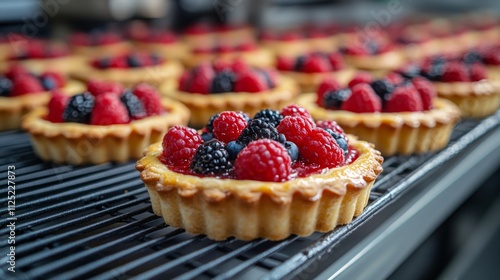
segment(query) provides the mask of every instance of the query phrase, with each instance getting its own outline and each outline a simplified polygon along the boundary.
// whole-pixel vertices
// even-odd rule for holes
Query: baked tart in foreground
[[[308,112],[296,105],[290,105],[279,111],[267,109],[260,111],[251,119],[242,112],[225,111],[218,114],[199,132],[191,128],[176,126],[168,131],[162,142],[151,145],[136,165],[149,192],[154,213],[162,217],[168,225],[184,228],[189,233],[206,235],[212,240],[223,240],[232,236],[243,241],[261,238],[280,240],[294,234],[306,236],[316,231],[326,232],[332,230],[338,225],[347,224],[355,217],[361,214],[368,201],[370,190],[377,177],[382,171],[383,158],[373,145],[345,135],[341,128],[334,122],[314,122]]]

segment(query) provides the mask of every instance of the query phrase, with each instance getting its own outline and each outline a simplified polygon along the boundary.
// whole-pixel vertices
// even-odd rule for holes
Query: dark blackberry
[[[128,66],[133,68],[140,67],[141,67],[141,63],[139,58],[134,55],[128,55],[126,58]]]
[[[400,71],[399,72],[400,75],[404,77],[402,78],[408,79],[412,79],[416,77],[420,76],[421,69],[418,65],[414,64],[413,64],[406,67]]]
[[[98,67],[102,69],[107,68],[109,68],[111,64],[111,60],[113,59],[107,57],[99,59],[98,63]]]
[[[94,96],[88,92],[83,93],[75,95],[71,97],[66,108],[63,113],[63,119],[65,122],[88,123],[90,122],[91,113],[94,106]]]
[[[286,141],[284,144],[284,146],[287,150],[287,151],[290,156],[292,160],[293,161],[294,161],[298,160],[299,156],[299,150],[296,144],[290,141]]]
[[[432,81],[437,81],[441,80],[445,70],[445,63],[435,63],[437,64],[432,64],[427,68],[429,69],[422,69],[421,74],[424,77]]]
[[[336,141],[340,148],[344,151],[344,155],[347,155],[348,150],[349,146],[346,137],[336,132],[331,129],[327,128],[323,129],[328,132]]]
[[[300,72],[303,66],[305,61],[308,58],[305,56],[299,56],[298,58],[297,56],[294,67],[294,71],[296,71]]]
[[[390,97],[395,88],[394,87],[390,82],[385,79],[380,79],[373,81],[370,85],[376,94],[380,97],[383,102],[387,101]]]
[[[39,78],[42,85],[45,90],[49,91],[53,89],[57,88],[57,82],[52,77],[49,76],[45,77]]]
[[[348,88],[342,88],[342,89],[330,91],[326,92],[323,98],[323,104],[326,109],[340,109],[344,101],[348,99],[351,94],[351,90]]]
[[[380,45],[376,42],[374,41],[367,41],[365,44],[367,51],[368,49],[369,54],[376,54],[378,53],[380,49]]]
[[[271,88],[275,87],[275,85],[270,76],[269,72],[263,69],[258,69],[259,73],[263,76],[269,88]]]
[[[475,51],[468,51],[463,57],[463,59],[464,63],[469,64],[479,63],[483,63],[483,57],[479,52]]]
[[[219,116],[218,112],[217,114],[212,115],[209,120],[206,126],[206,128],[208,132],[212,132],[213,130],[213,123],[215,119]]]
[[[0,76],[0,96],[8,96],[10,93],[12,89],[12,81],[6,77]]]
[[[133,119],[141,119],[147,116],[146,109],[145,111],[144,105],[140,100],[132,91],[128,90],[127,90],[121,95],[120,99],[127,109],[129,116]]]
[[[201,134],[201,139],[202,137],[203,142],[207,142],[213,139],[214,137],[212,132],[206,132],[206,131]]]
[[[234,82],[236,81],[236,77],[234,73],[230,72],[231,71],[223,70],[225,71],[218,72],[215,76],[211,84],[210,91],[212,93],[220,93],[229,92],[233,91]]]
[[[193,172],[200,174],[207,175],[218,175],[227,174],[232,167],[232,165],[229,159],[229,155],[222,142],[214,138],[213,140],[206,142],[199,146],[193,158],[190,168]]]
[[[248,123],[247,127],[243,130],[238,139],[242,144],[246,145],[255,140],[264,138],[273,140],[278,141],[279,139],[279,134],[277,130],[271,123],[267,122],[267,119],[253,119]]]
[[[447,61],[445,57],[439,56],[433,56],[435,57],[431,58],[431,63],[432,65],[441,64],[445,64]]]
[[[283,117],[279,111],[270,109],[263,109],[255,114],[254,119],[264,119],[275,127],[277,127],[283,118]]]
[[[236,140],[237,141],[233,141],[229,142],[226,146],[226,149],[229,155],[229,159],[232,160],[236,159],[236,158],[239,153],[245,146],[240,142]]]

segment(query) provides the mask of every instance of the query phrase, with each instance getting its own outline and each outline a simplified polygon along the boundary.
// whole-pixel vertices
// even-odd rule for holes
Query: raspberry
[[[264,139],[262,138],[270,139],[278,141],[280,136],[276,128],[271,124],[264,119],[252,119],[247,125],[238,138],[238,139],[242,144],[246,145],[251,142],[258,139]]]
[[[304,140],[304,144],[300,149],[300,153],[303,159],[307,162],[311,164],[316,164],[323,168],[331,168],[341,166],[344,162],[344,152],[339,146],[334,138],[326,131],[322,128],[314,128],[308,135]]]
[[[95,80],[90,80],[87,84],[87,88],[89,92],[95,96],[98,96],[99,94],[111,92],[116,94],[119,95],[123,93],[124,89],[124,87],[120,84],[116,82],[111,81]]]
[[[417,77],[412,80],[413,87],[414,86],[415,87],[419,94],[422,102],[423,110],[428,110],[432,109],[433,105],[433,101],[434,99],[437,95],[436,91],[432,83],[428,80],[422,77]]]
[[[112,93],[103,93],[95,98],[95,104],[92,111],[91,116],[90,123],[93,125],[104,125],[125,124],[130,122],[129,115],[127,109],[116,94]]]
[[[324,129],[329,129],[346,138],[344,130],[340,126],[336,121],[331,120],[327,120],[325,121],[318,121],[316,124],[316,126]]]
[[[145,110],[144,106],[137,96],[134,94],[129,90],[125,90],[125,91],[120,97],[120,99],[125,106],[128,112],[129,116],[132,120],[136,120],[144,118],[147,116],[146,110]]]
[[[43,85],[43,80],[50,78],[54,82],[55,88],[60,88],[65,86],[66,82],[66,78],[61,73],[53,71],[47,71],[40,76],[42,83]]]
[[[225,111],[220,113],[218,117],[214,119],[213,124],[213,133],[215,138],[225,143],[228,143],[234,140],[238,140],[238,137],[247,125],[246,119],[240,114],[236,112],[232,111]]]
[[[252,71],[246,71],[248,72],[241,73],[236,81],[234,85],[234,92],[249,92],[251,93],[264,91],[268,89],[267,83],[264,77],[259,73]]]
[[[178,89],[181,91],[189,91],[189,85],[191,77],[190,73],[189,71],[185,71],[181,76],[179,80]]]
[[[231,63],[226,60],[220,59],[216,59],[213,63],[213,67],[216,72],[229,71],[231,70]]]
[[[60,123],[64,121],[63,118],[63,114],[66,107],[70,98],[68,95],[66,95],[59,91],[54,91],[50,100],[48,104],[48,108],[49,112],[47,116],[47,120],[52,122],[55,123]]]
[[[383,102],[387,101],[387,100],[390,96],[394,90],[394,83],[393,83],[387,79],[377,79],[379,80],[374,80],[370,85],[374,91],[380,98]]]
[[[119,55],[121,56],[118,56],[111,58],[110,63],[108,67],[115,68],[128,68],[129,66],[127,62],[126,56]]]
[[[292,172],[291,163],[292,161],[285,147],[278,142],[267,139],[261,139],[251,143],[239,153],[234,163],[234,171],[237,178],[243,180],[253,180],[271,182],[281,182],[289,180]]]
[[[87,92],[82,94],[78,94],[71,97],[66,108],[63,113],[63,120],[66,122],[71,122],[82,123],[86,124],[90,123],[91,113],[94,107],[95,99],[93,95]]]
[[[360,83],[371,83],[373,80],[373,78],[371,74],[366,72],[358,72],[352,80],[348,83],[349,88],[353,88],[356,85]]]
[[[330,53],[328,56],[329,61],[334,71],[340,70],[345,68],[345,62],[342,55],[338,52],[332,52],[334,53]]]
[[[323,107],[327,109],[337,110],[341,108],[343,103],[352,95],[351,89],[347,88],[342,88],[338,90],[334,90],[326,92],[323,97]]]
[[[493,50],[488,52],[484,55],[484,60],[485,64],[492,65],[500,65],[500,52],[498,52]]]
[[[477,63],[475,63],[471,65],[470,64],[469,71],[471,81],[478,81],[482,80],[487,79],[487,72],[486,68],[483,64]]]
[[[469,81],[469,78],[466,66],[463,64],[459,62],[450,62],[445,65],[445,67],[444,72],[442,77],[442,81],[447,82],[458,82],[462,81],[464,82]]]
[[[275,110],[269,109],[264,109],[254,114],[254,119],[262,119],[276,127],[278,126],[283,117],[280,112]]]
[[[344,158],[347,155],[349,146],[348,144],[347,137],[346,139],[345,135],[342,135],[328,128],[324,128],[324,130],[330,134],[335,140],[339,147],[343,150],[344,154]]]
[[[404,81],[403,77],[399,74],[394,72],[390,72],[392,73],[387,74],[386,78],[387,80],[388,81],[394,85],[399,85],[403,83]]]
[[[313,118],[307,110],[302,107],[299,106],[294,104],[290,104],[292,105],[288,105],[281,110],[281,114],[283,117],[290,116],[301,116],[308,119],[314,124]]]
[[[229,159],[229,155],[222,142],[221,142],[216,139],[214,139],[204,143],[198,147],[192,161],[190,165],[190,169],[194,172],[199,174],[208,175],[220,175],[227,174],[232,167],[232,165]]]
[[[332,67],[329,62],[323,55],[313,54],[306,58],[302,66],[301,71],[307,73],[314,73],[327,72],[332,70]]]
[[[214,77],[215,73],[213,69],[209,63],[202,63],[191,72],[191,84],[188,89],[189,92],[203,94],[208,94]]]
[[[324,107],[324,102],[323,104],[325,94],[329,91],[333,91],[341,89],[341,85],[340,84],[336,79],[332,78],[325,78],[320,84],[317,90],[317,99],[316,103],[321,107]]]
[[[390,98],[385,105],[385,112],[411,112],[422,111],[423,108],[422,101],[419,95],[414,87],[397,87],[394,91]]]
[[[36,93],[45,91],[45,90],[40,82],[36,77],[29,75],[26,75],[22,76],[16,76],[12,81],[12,85],[11,96],[16,96],[23,95],[29,93]]]
[[[348,55],[365,55],[369,53],[369,49],[368,51],[364,46],[358,45],[351,45],[353,46],[348,46],[342,49],[342,52]]]
[[[143,104],[147,114],[147,116],[159,115],[164,112],[161,102],[161,98],[157,90],[153,87],[144,83],[142,83],[137,85],[133,88],[133,92],[139,99]]]
[[[248,65],[243,59],[238,58],[234,60],[230,68],[232,68],[230,69],[236,73],[242,73],[249,70],[250,69]]]
[[[237,50],[242,51],[252,51],[257,49],[257,44],[256,46],[255,42],[250,41],[248,42],[243,43],[238,46],[237,45]]]
[[[30,73],[23,65],[19,64],[14,64],[5,73],[5,76],[12,80],[13,79],[18,76],[30,75]]]
[[[233,85],[236,79],[236,78],[235,74],[230,71],[225,70],[217,73],[212,81],[210,89],[211,94],[212,93],[217,93],[232,92],[233,90]]]
[[[382,107],[381,101],[379,97],[375,93],[373,90],[368,84],[363,83],[355,85],[352,89],[352,93],[348,99],[344,101],[340,109],[358,113],[368,113],[377,112],[381,111]]]
[[[295,61],[293,58],[289,57],[279,56],[277,60],[277,69],[278,69],[282,71],[293,71],[295,63]]]
[[[182,166],[187,166],[191,163],[192,159],[196,152],[198,147],[203,143],[202,139],[195,129],[190,128],[178,125],[171,128],[168,131],[164,136],[162,144],[163,150],[160,160],[165,164],[169,165]]]
[[[300,40],[304,37],[302,35],[297,33],[297,32],[290,31],[283,34],[282,35],[280,38],[281,41],[286,41],[288,42]]]
[[[229,45],[222,44],[220,45],[215,48],[215,52],[223,54],[224,53],[230,53],[234,51],[234,49],[233,47]]]
[[[284,134],[287,140],[295,143],[298,147],[302,146],[303,141],[306,137],[312,130],[314,128],[314,124],[307,118],[300,116],[288,116],[283,119],[277,128],[277,131],[282,134]]]

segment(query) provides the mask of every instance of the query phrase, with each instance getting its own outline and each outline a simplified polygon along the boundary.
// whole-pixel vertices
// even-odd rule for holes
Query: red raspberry
[[[284,34],[282,34],[282,36],[280,38],[281,41],[286,41],[288,42],[301,40],[304,37],[296,32],[288,32]]]
[[[385,105],[385,112],[413,112],[422,111],[423,107],[421,98],[414,87],[397,87],[387,101]]]
[[[484,60],[485,64],[490,65],[500,65],[500,52],[493,50],[489,51],[484,54]]]
[[[210,92],[210,87],[213,79],[215,75],[215,73],[210,63],[203,63],[191,71],[192,80],[191,78],[191,84],[187,90],[192,93],[207,94]]]
[[[157,32],[153,34],[154,35],[150,37],[150,42],[160,43],[165,44],[173,43],[177,41],[178,40],[176,35],[174,33],[167,31],[160,31],[162,32]]]
[[[137,85],[133,88],[133,92],[139,99],[143,104],[146,110],[147,116],[159,115],[163,113],[164,111],[163,107],[161,103],[161,98],[159,92],[153,87],[145,83],[142,83]]]
[[[251,92],[249,93],[265,91],[269,88],[265,79],[261,74],[254,71],[247,71],[240,74],[234,86],[234,92]]]
[[[129,67],[125,56],[121,55],[114,57],[111,59],[110,66],[108,67],[115,68],[127,68]]]
[[[87,88],[89,92],[93,95],[97,97],[99,95],[105,93],[110,93],[110,92],[115,94],[118,95],[122,94],[124,90],[124,87],[120,84],[116,82],[111,81],[95,80],[90,80],[87,84]]]
[[[206,46],[202,46],[200,47],[195,47],[192,52],[196,54],[210,54],[214,52],[214,49],[211,47]]]
[[[45,90],[40,82],[36,77],[29,75],[23,75],[21,76],[16,76],[12,81],[12,90],[10,95],[12,96],[16,96],[23,95],[29,93],[35,93],[44,92]]]
[[[332,78],[325,78],[320,84],[317,90],[317,99],[316,103],[321,107],[324,107],[323,100],[324,102],[324,96],[328,91],[332,91],[341,89],[342,87],[338,81],[336,79]]]
[[[332,70],[332,67],[327,59],[321,55],[317,55],[313,54],[306,58],[302,66],[302,67],[301,71],[307,73],[312,73],[327,72]]]
[[[90,123],[93,125],[104,125],[125,124],[130,122],[129,114],[125,106],[121,101],[118,95],[109,92],[98,95],[95,100],[95,104],[92,110],[91,119]]]
[[[97,36],[97,44],[100,45],[107,45],[121,42],[122,40],[121,36],[120,36],[117,34],[109,32],[105,33],[99,34]]]
[[[300,149],[300,153],[303,159],[307,162],[311,164],[316,164],[323,168],[332,168],[340,166],[344,163],[344,152],[339,146],[334,138],[326,131],[322,128],[314,128],[303,141],[304,145]]]
[[[232,63],[231,68],[235,73],[242,73],[249,70],[250,69],[247,63],[242,59],[238,58],[239,59],[234,59],[236,60]]]
[[[214,119],[212,132],[213,131],[215,138],[227,144],[232,141],[238,139],[238,137],[246,126],[247,126],[247,122],[243,115],[237,112],[231,111],[225,111],[220,113],[218,117]]]
[[[435,88],[432,83],[428,80],[422,77],[417,77],[412,80],[413,87],[414,86],[415,87],[419,94],[422,102],[423,110],[429,110],[433,108],[433,100],[436,98],[437,94]]]
[[[486,68],[483,64],[477,63],[473,64],[472,64],[469,69],[470,77],[471,81],[478,81],[482,80],[487,79],[487,72]]]
[[[215,51],[218,53],[229,53],[234,52],[234,48],[233,47],[229,45],[222,44],[217,47],[216,47]]]
[[[180,91],[188,91],[191,75],[190,76],[190,71],[185,71],[181,76],[179,80],[179,84],[178,87]]]
[[[284,134],[287,140],[293,142],[300,148],[304,140],[314,127],[314,124],[307,118],[300,116],[288,116],[283,119],[278,126],[277,129],[279,133]]]
[[[358,72],[352,80],[348,83],[349,88],[353,88],[356,85],[360,83],[364,83],[371,84],[369,83],[373,82],[373,78],[371,74],[367,72]]]
[[[89,36],[85,33],[81,32],[76,32],[72,34],[71,33],[69,40],[70,44],[72,45],[83,46],[87,46],[91,45]]]
[[[63,122],[63,118],[62,116],[70,98],[69,96],[65,94],[58,90],[52,91],[52,95],[51,99],[48,104],[48,108],[49,112],[46,119],[51,122],[55,123],[59,123]]]
[[[395,85],[399,85],[403,83],[404,81],[403,77],[399,74],[394,72],[390,72],[392,73],[387,74],[386,79],[387,80],[392,84]]]
[[[345,68],[345,62],[342,55],[338,52],[332,52],[334,53],[330,53],[328,56],[329,61],[334,71],[335,70],[340,70]]]
[[[64,87],[66,83],[66,79],[64,75],[62,73],[53,71],[45,71],[41,76],[41,78],[45,78],[49,77],[53,79],[56,83],[56,87],[59,88]]]
[[[237,45],[237,50],[242,51],[252,51],[257,49],[257,45],[253,42],[250,41],[248,42],[243,43],[238,46]]]
[[[352,93],[347,100],[344,101],[341,107],[341,110],[345,110],[357,113],[368,113],[377,112],[381,111],[382,107],[381,101],[380,99],[373,90],[370,85],[365,83],[355,85],[352,89]]]
[[[165,165],[184,166],[189,166],[197,149],[203,142],[203,140],[195,129],[177,125],[177,126],[171,127],[165,135],[162,143],[163,151],[160,159]]]
[[[227,60],[218,59],[213,62],[213,67],[216,72],[220,72],[227,69],[231,69],[231,62],[225,61]]]
[[[293,71],[294,69],[295,63],[295,59],[294,59],[291,57],[279,56],[277,60],[277,69],[281,70],[282,71]]]
[[[360,45],[351,45],[353,46],[349,46],[345,47],[344,52],[348,55],[366,55],[368,54],[368,50],[362,46]]]
[[[13,79],[18,76],[26,75],[30,75],[30,73],[24,66],[19,64],[15,64],[10,67],[10,69],[5,72],[5,76],[12,80]]]
[[[318,121],[316,124],[316,126],[324,129],[330,129],[335,132],[345,137],[345,133],[341,126],[335,121],[331,120],[328,120],[324,121]]]
[[[301,116],[311,120],[313,120],[313,119],[310,113],[305,109],[304,108],[294,104],[290,104],[292,105],[288,105],[281,110],[281,114],[283,117],[290,116]],[[314,120],[313,123],[314,125]]]
[[[253,141],[239,153],[234,163],[234,171],[237,178],[243,180],[253,180],[271,182],[281,182],[289,180],[292,172],[291,165],[292,161],[285,147],[276,141],[267,139],[261,139],[259,140]]]
[[[447,82],[464,82],[469,81],[469,79],[468,72],[466,67],[463,63],[459,62],[450,62],[445,65],[445,70],[442,77],[442,81]]]

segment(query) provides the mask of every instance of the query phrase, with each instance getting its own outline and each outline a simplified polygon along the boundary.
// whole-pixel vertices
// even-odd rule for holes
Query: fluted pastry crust
[[[263,48],[259,48],[251,51],[236,51],[227,53],[217,54],[202,54],[192,53],[188,55],[184,56],[184,65],[189,68],[195,67],[197,65],[203,62],[216,60],[214,59],[229,61],[233,61],[238,58],[242,59],[246,63],[249,65],[261,68],[272,68],[275,64],[275,58],[273,54],[270,50]]]
[[[137,41],[133,43],[136,48],[140,50],[146,50],[146,51],[158,54],[168,59],[184,59],[188,54],[187,47],[184,43],[180,42],[175,42],[166,44],[162,43],[153,43],[137,42]]]
[[[374,71],[388,71],[397,69],[404,65],[406,61],[405,57],[400,50],[393,50],[381,54],[373,55],[345,55],[346,62],[351,66],[361,70]]]
[[[98,164],[111,161],[122,162],[127,160],[140,158],[144,149],[151,144],[161,140],[164,134],[172,125],[185,125],[189,118],[189,110],[179,102],[164,98],[162,104],[167,113],[161,115],[149,117],[126,124],[103,126],[74,123],[53,123],[44,119],[48,112],[47,108],[38,108],[27,115],[22,124],[23,128],[30,134],[33,146],[37,155],[44,160],[75,165],[90,164]]]
[[[368,201],[370,190],[376,178],[382,171],[383,159],[378,151],[373,149],[373,145],[350,136],[349,140],[359,153],[358,159],[346,166],[330,169],[321,174],[316,174],[279,183],[248,180],[221,179],[180,174],[172,171],[158,160],[158,156],[162,151],[161,143],[152,144],[145,152],[145,156],[137,162],[136,167],[141,173],[141,178],[146,184],[155,214],[162,216],[166,223],[172,226],[184,228],[187,232],[197,234],[202,233],[215,240],[223,240],[232,236],[244,240],[263,238],[274,240],[284,239],[292,234],[307,236],[316,231],[327,232],[339,225],[348,223],[355,217],[361,214]]]
[[[347,68],[342,70],[330,72],[320,73],[307,73],[291,71],[279,71],[284,75],[289,77],[298,82],[302,93],[312,92],[316,91],[320,83],[326,78],[334,78],[342,85],[347,85],[349,81],[353,78],[355,74],[355,70]]]
[[[110,44],[95,46],[85,46],[75,45],[71,46],[72,52],[76,54],[85,56],[91,58],[95,56],[110,55],[114,55],[118,53],[122,53],[130,50],[133,46],[128,42],[124,41]]]
[[[316,103],[316,95],[311,93],[301,95],[298,99],[298,104],[310,112],[315,120],[334,120],[339,123],[346,133],[352,134],[357,136],[361,139],[375,144],[376,149],[380,150],[384,156],[388,156],[396,154],[403,154],[424,153],[441,149],[448,143],[453,128],[460,118],[460,111],[452,102],[442,99],[437,99],[434,104],[435,109],[427,111],[417,112],[385,113],[356,113],[340,110],[330,110],[320,107]]]
[[[8,69],[11,65],[15,64],[19,64],[23,65],[27,68],[34,72],[43,72],[47,70],[52,70],[66,74],[70,74],[84,66],[84,58],[80,56],[76,55],[70,55],[66,56],[52,58],[30,59],[16,60],[12,60],[0,61],[0,71],[4,71]]]

